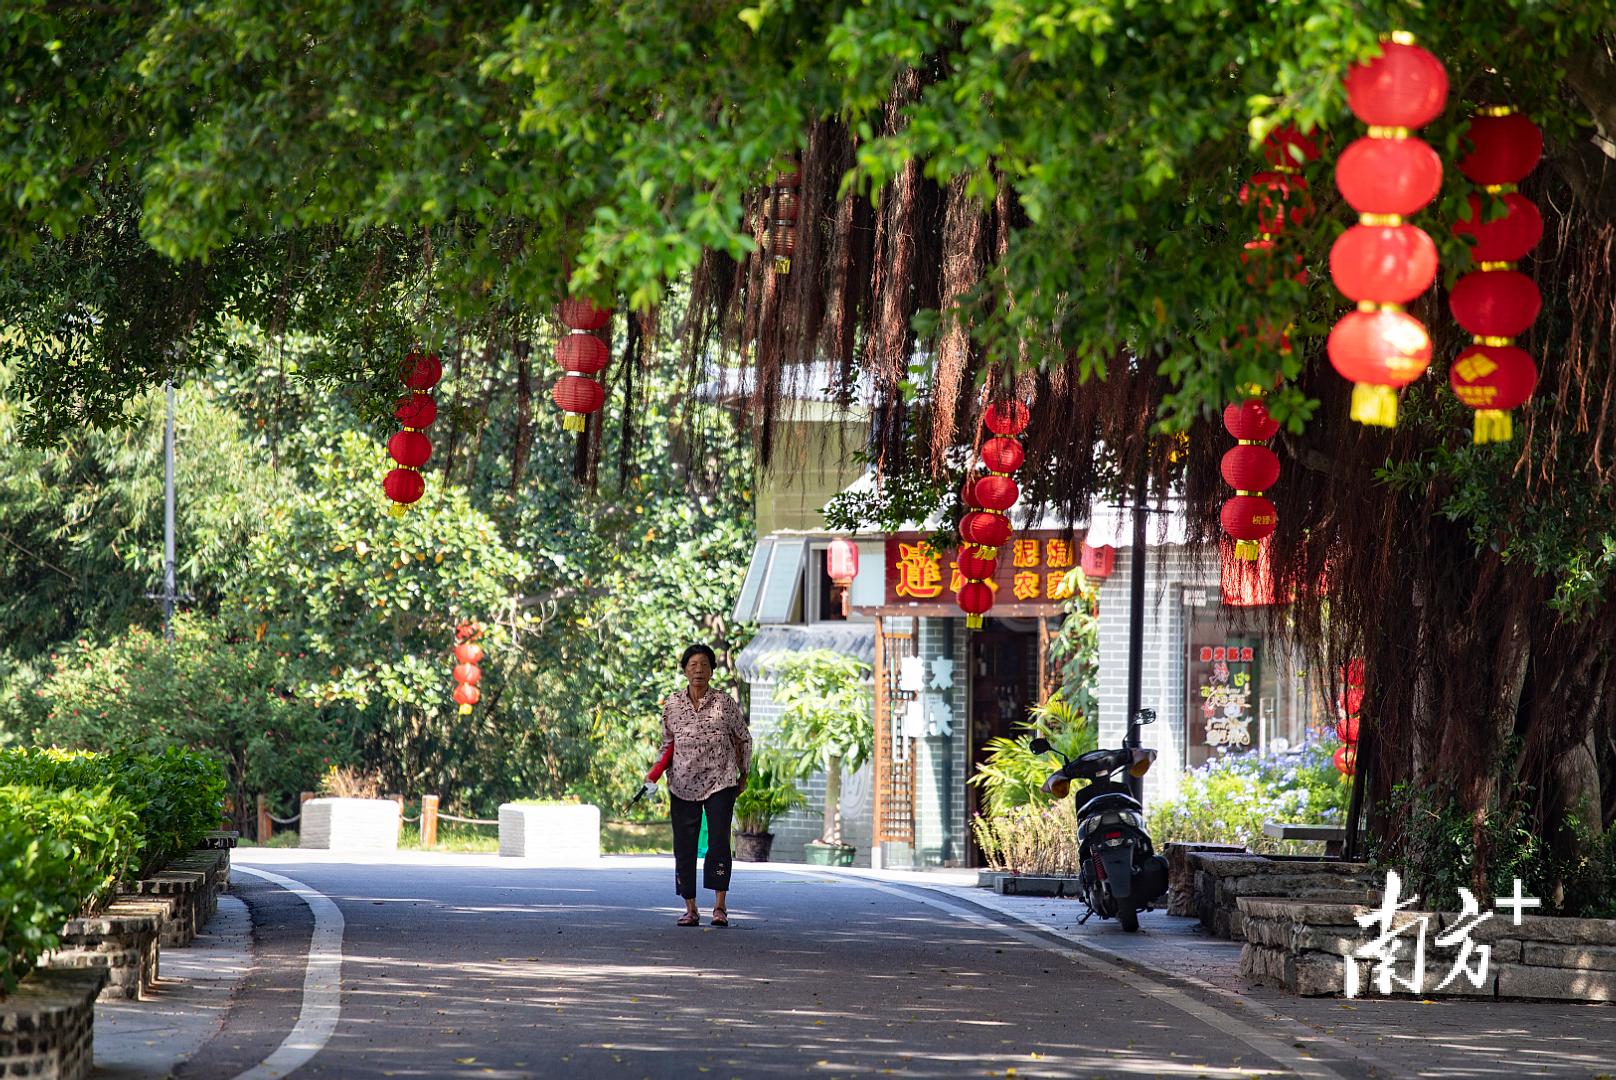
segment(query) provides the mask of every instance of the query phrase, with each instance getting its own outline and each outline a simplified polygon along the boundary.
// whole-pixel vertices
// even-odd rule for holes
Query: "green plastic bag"
[[[701,814],[701,821],[698,845],[698,857],[705,858],[707,854],[709,839],[707,817],[704,811]]]

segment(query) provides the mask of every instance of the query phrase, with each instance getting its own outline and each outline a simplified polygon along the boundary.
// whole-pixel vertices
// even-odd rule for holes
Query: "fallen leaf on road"
[[[476,1061],[475,1057],[468,1057],[464,1058],[459,1058],[455,1059],[457,1064],[467,1065],[475,1063]]]

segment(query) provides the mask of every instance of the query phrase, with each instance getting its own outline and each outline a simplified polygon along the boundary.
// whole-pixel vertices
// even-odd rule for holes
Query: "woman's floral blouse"
[[[662,717],[663,736],[662,753],[671,742],[675,751],[667,775],[669,793],[687,801],[702,801],[718,791],[736,784],[749,769],[752,751],[752,742],[747,721],[734,699],[724,692],[709,689],[699,707],[692,705],[687,691],[682,690],[665,699]]]

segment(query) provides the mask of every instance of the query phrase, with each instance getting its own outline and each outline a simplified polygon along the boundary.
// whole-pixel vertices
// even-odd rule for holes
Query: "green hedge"
[[[0,784],[26,785],[56,792],[105,790],[124,801],[137,818],[135,864],[139,872],[151,872],[172,856],[195,847],[207,833],[220,825],[226,782],[224,771],[217,761],[201,753],[172,748],[157,754],[120,752],[106,753],[20,748],[0,752]]]
[[[132,866],[138,846],[135,814],[126,801],[108,791],[51,791],[14,785],[0,787],[0,996],[11,991],[42,954],[57,947],[63,924],[85,907],[100,904]]]

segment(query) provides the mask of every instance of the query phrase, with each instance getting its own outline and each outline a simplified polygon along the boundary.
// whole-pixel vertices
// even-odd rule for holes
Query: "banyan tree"
[[[873,396],[867,455],[890,513],[907,517],[958,499],[958,447],[976,444],[985,406],[1014,396],[1030,404],[1021,500],[1072,521],[1145,479],[1152,498],[1182,497],[1198,545],[1221,544],[1223,407],[1259,392],[1280,430],[1268,443],[1283,465],[1267,496],[1279,510],[1267,550],[1286,604],[1272,615],[1330,673],[1364,659],[1360,778],[1375,835],[1427,872],[1460,851],[1477,886],[1520,865],[1520,837],[1541,838],[1536,887],[1568,907],[1582,907],[1613,856],[1604,835],[1616,816],[1616,620],[1608,580],[1616,559],[1616,143],[1616,17],[1604,3],[1288,4],[973,2],[899,5],[657,2],[432,13],[413,5],[263,2],[212,0],[177,11],[29,4],[9,23],[0,146],[3,339],[45,440],[80,422],[116,423],[121,401],[145,385],[205,364],[243,323],[327,342],[318,375],[351,388],[383,418],[397,392],[397,358],[425,342],[452,368],[554,339],[557,302],[579,296],[619,312],[605,406],[569,446],[585,482],[598,475],[603,426],[636,427],[636,374],[656,336],[678,339],[692,367],[736,380],[764,467],[803,379]],[[1332,182],[1341,153],[1365,130],[1348,109],[1342,78],[1394,32],[1408,32],[1445,65],[1449,93],[1421,134],[1445,165],[1437,198],[1410,218],[1435,240],[1442,272],[1406,309],[1430,331],[1431,370],[1401,391],[1395,428],[1352,421],[1351,388],[1324,358],[1327,331],[1349,307],[1327,272],[1331,244],[1357,217]],[[1487,106],[1510,106],[1543,129],[1544,160],[1520,185],[1546,227],[1521,269],[1537,282],[1543,311],[1519,339],[1541,374],[1507,441],[1474,444],[1470,412],[1447,387],[1449,366],[1469,341],[1447,302],[1472,255],[1453,228],[1475,187],[1458,169],[1470,118]],[[1253,275],[1243,259],[1272,202],[1239,197],[1280,125],[1308,135],[1318,155],[1289,161],[1311,202],[1273,241],[1284,273]],[[515,415],[515,445],[535,444],[527,366]]]

